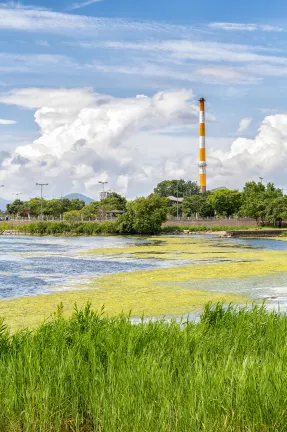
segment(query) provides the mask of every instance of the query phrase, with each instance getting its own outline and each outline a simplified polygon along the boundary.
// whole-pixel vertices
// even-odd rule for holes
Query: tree
[[[280,228],[281,227],[281,223],[282,221],[287,219],[287,196],[282,196],[274,199],[269,202],[266,209],[266,218],[269,222],[273,222],[274,225],[278,224]]]
[[[222,188],[215,191],[210,194],[207,199],[208,204],[210,204],[217,215],[227,217],[231,216],[238,213],[240,209],[242,201],[241,194],[238,190],[230,190],[226,188]]]
[[[69,211],[77,210],[81,210],[85,205],[85,203],[84,201],[79,199],[80,198],[76,198],[76,199],[69,200],[70,202],[69,207]]]
[[[19,199],[15,199],[13,203],[7,204],[6,209],[7,209],[7,213],[11,215],[16,215],[22,211],[20,210],[23,210],[25,206],[25,203]]]
[[[41,199],[39,198],[32,198],[24,204],[28,208],[29,208],[31,218],[32,217],[38,217],[41,213]],[[45,206],[46,202],[47,201],[43,200],[43,207]]]
[[[178,207],[177,204],[172,204],[168,209],[168,214],[173,217],[177,217],[177,215],[181,216],[183,212],[183,209],[182,204],[179,203]]]
[[[121,196],[121,195],[114,192],[112,192],[109,196],[102,201],[102,205],[104,206],[105,210],[116,210],[123,211],[125,210],[127,201],[126,198]]]
[[[183,211],[184,215],[188,217],[197,215],[204,218],[209,217],[213,217],[214,215],[214,211],[212,207],[207,201],[207,196],[206,194],[202,194],[200,195],[196,195],[189,197],[184,198],[183,203]]]
[[[79,210],[74,210],[64,213],[64,217],[65,221],[72,223],[75,223],[81,221],[82,217],[81,215],[81,211]]]
[[[194,195],[199,194],[200,190],[199,186],[198,186],[197,182],[187,181],[181,179],[179,180],[166,180],[159,183],[154,190],[154,193],[162,197],[177,196],[177,189],[178,191],[178,197],[190,196]]]
[[[268,183],[266,186],[261,183],[257,183],[253,181],[254,182],[247,182],[244,187],[242,194],[242,205],[240,211],[240,215],[247,217],[250,217],[256,220],[256,222],[263,225],[270,221],[274,220],[272,214],[272,202],[276,201],[276,199],[284,197],[281,189],[275,187],[273,183]]]
[[[168,209],[168,200],[157,195],[155,194],[146,197],[142,197],[128,203],[127,206],[126,212],[118,218],[117,224],[118,228],[121,233],[128,233],[149,235],[158,233],[160,231],[162,223],[166,220]]]
[[[81,213],[84,219],[91,219],[95,218],[100,215],[99,214],[100,206],[100,202],[99,202],[95,201],[97,202],[92,202],[89,204],[82,208]]]
[[[190,217],[190,216],[198,214],[201,207],[205,200],[205,198],[203,196],[199,195],[195,195],[193,196],[184,198],[183,203],[183,212],[185,216]]]
[[[59,218],[63,213],[63,207],[61,199],[51,199],[53,200],[46,201],[44,205],[43,206],[43,214],[49,216],[57,217]]]

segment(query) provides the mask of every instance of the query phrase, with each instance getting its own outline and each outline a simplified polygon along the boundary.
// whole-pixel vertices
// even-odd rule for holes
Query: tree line
[[[108,212],[116,211],[120,214],[117,220],[118,232],[129,233],[147,234],[159,232],[162,224],[168,217],[177,215],[189,217],[196,216],[201,218],[212,217],[223,217],[227,218],[236,216],[254,218],[259,225],[276,224],[280,226],[281,220],[287,220],[287,198],[280,188],[276,188],[272,183],[265,184],[253,182],[246,182],[242,192],[225,188],[219,188],[200,195],[199,185],[195,182],[180,180],[166,180],[157,185],[153,193],[146,197],[141,197],[131,201],[114,192],[102,201],[96,201],[86,205],[84,201],[77,199],[70,200],[66,198],[60,199],[42,200],[43,215],[56,218],[62,216],[65,221],[75,223],[82,220],[99,219],[106,219]],[[18,199],[7,205],[7,213],[13,215],[39,217],[41,213],[41,198],[34,198],[24,202]],[[180,202],[176,202],[177,198],[181,198]]]

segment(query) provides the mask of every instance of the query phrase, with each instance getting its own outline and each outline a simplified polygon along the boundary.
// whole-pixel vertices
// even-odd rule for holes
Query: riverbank
[[[104,222],[80,222],[76,223],[58,222],[34,222],[22,224],[4,223],[0,225],[0,235],[37,235],[46,236],[50,235],[59,236],[85,236],[108,235],[126,235],[120,232],[116,223],[109,221]],[[170,225],[172,226],[163,225],[159,233],[164,235],[171,234],[205,234],[218,235],[224,237],[274,237],[287,235],[287,230],[282,229],[280,230],[272,228],[254,227],[230,226],[217,225],[213,226],[198,226]]]
[[[61,307],[51,321],[44,324],[34,331],[18,332],[11,337],[5,327],[1,325],[0,383],[6,397],[0,397],[0,430],[5,432],[24,431],[75,431],[116,432],[120,431],[187,432],[211,431],[216,432],[250,431],[255,432],[269,431],[280,432],[286,430],[287,416],[284,402],[287,398],[287,380],[285,371],[287,358],[286,334],[287,318],[284,314],[267,313],[263,308],[255,307],[251,310],[237,310],[230,307],[225,310],[219,305],[213,309],[206,308],[199,323],[151,322],[135,326],[125,317],[109,319],[92,311],[88,306],[82,310],[76,310],[69,320],[63,319]]]

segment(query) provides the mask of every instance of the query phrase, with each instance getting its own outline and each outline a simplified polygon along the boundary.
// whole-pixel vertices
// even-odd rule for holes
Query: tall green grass
[[[0,431],[55,432],[59,431],[136,432],[259,431],[287,431],[287,376],[286,372],[287,356],[287,316],[268,312],[262,307],[254,307],[250,310],[207,305],[199,323],[152,322],[133,325],[127,317],[109,319],[94,313],[88,304],[84,310],[76,310],[70,319],[63,319],[60,308],[56,316],[33,332],[25,330],[11,336],[2,322],[0,330]]]

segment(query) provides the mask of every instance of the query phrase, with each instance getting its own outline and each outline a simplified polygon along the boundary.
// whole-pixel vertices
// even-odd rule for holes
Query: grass
[[[287,416],[286,406],[287,396],[287,377],[286,373],[287,351],[286,337],[287,331],[287,315],[266,312],[265,307],[255,307],[251,310],[239,309],[229,306],[226,310],[219,304],[213,307],[207,305],[199,323],[153,322],[133,326],[127,317],[109,319],[92,311],[88,304],[83,310],[76,310],[70,319],[64,319],[61,314],[61,307],[55,317],[32,332],[27,330],[10,335],[3,324],[0,331],[0,386],[2,394],[0,401],[0,430],[7,432],[119,432],[244,432],[286,432]]]

